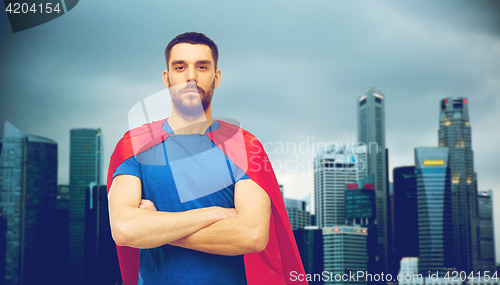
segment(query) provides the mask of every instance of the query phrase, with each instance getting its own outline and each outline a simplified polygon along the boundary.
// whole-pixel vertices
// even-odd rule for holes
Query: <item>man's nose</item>
[[[194,68],[189,68],[187,74],[187,79],[188,83],[190,81],[196,81],[196,69]]]

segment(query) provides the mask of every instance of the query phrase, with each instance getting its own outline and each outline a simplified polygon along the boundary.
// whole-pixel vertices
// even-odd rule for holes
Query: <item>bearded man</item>
[[[212,94],[221,82],[221,71],[217,68],[218,50],[214,42],[203,34],[192,32],[179,35],[168,44],[165,51],[167,69],[163,73],[163,80],[170,93],[172,101],[171,117],[128,131],[118,144],[112,156],[108,173],[109,208],[112,234],[117,246],[124,284],[287,284],[291,275],[303,274],[303,269],[274,173],[261,144],[253,135],[235,125],[212,119]]]

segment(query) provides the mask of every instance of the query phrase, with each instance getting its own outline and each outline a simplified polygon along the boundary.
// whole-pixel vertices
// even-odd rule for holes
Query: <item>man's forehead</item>
[[[170,53],[170,62],[175,61],[195,62],[200,61],[208,61],[213,62],[213,58],[211,49],[207,45],[199,44],[180,43],[173,46]]]

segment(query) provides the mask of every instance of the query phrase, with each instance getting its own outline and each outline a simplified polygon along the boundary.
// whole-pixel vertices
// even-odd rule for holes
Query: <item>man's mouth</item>
[[[189,89],[185,89],[181,92],[184,93],[198,93],[198,89],[188,88]]]

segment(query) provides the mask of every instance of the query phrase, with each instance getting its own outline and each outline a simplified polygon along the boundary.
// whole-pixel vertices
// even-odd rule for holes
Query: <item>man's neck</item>
[[[214,120],[212,116],[211,107],[210,105],[200,116],[193,117],[191,116],[185,116],[179,113],[175,107],[172,108],[172,114],[168,120],[168,123],[174,132],[174,134],[204,134],[207,128],[212,124]]]

